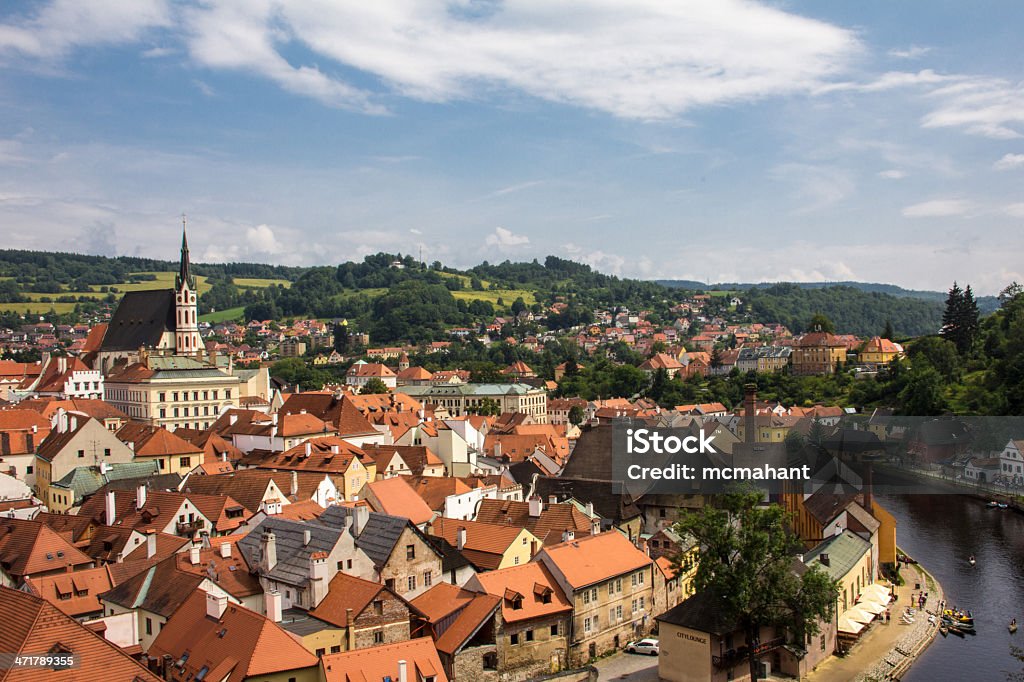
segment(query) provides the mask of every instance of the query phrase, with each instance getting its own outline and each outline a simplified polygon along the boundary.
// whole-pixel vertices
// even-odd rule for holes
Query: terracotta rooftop
[[[8,575],[16,578],[50,572],[67,570],[72,567],[89,567],[94,561],[78,549],[67,539],[42,522],[8,518],[0,518],[0,564]]]
[[[475,520],[498,525],[505,525],[517,528],[526,528],[546,545],[561,543],[563,531],[572,530],[576,537],[591,535],[592,521],[572,503],[562,503],[550,504],[538,501],[541,509],[539,516],[530,516],[530,503],[510,500],[482,499]]]
[[[420,525],[429,521],[434,517],[434,513],[421,497],[410,486],[405,477],[397,476],[366,484],[370,493],[363,491],[363,496],[372,496],[371,502],[376,502],[375,506],[376,510],[390,515],[408,518],[415,525]]]
[[[127,682],[160,682],[159,678],[149,672],[119,648],[65,614],[42,598],[20,591],[0,586],[0,622],[5,624],[0,630],[0,650],[10,653],[36,654],[54,651],[69,651],[79,657],[79,666],[70,669],[42,671],[38,669],[24,668],[0,672],[2,682],[36,682],[44,679],[48,682],[104,682],[108,680],[123,680]]]
[[[325,655],[321,660],[322,675],[325,682],[375,682],[386,679],[399,680],[398,660],[407,661],[407,680],[421,680],[432,676],[436,682],[449,682],[432,641],[428,638],[419,638],[393,644],[377,646],[342,653]]]
[[[159,456],[194,455],[202,452],[202,448],[191,443],[175,435],[162,426],[155,426],[138,422],[128,422],[117,431],[117,438],[123,442],[134,444],[134,452],[136,456]]]
[[[466,539],[462,553],[476,566],[485,570],[495,570],[502,560],[505,553],[526,529],[519,527],[437,517],[431,526],[430,533],[442,537],[452,545],[457,547],[459,531],[463,527],[466,531]],[[527,542],[534,540],[531,535]]]
[[[374,600],[386,598],[402,599],[381,584],[339,572],[330,581],[327,594],[323,601],[310,611],[311,615],[323,621],[344,628],[349,626],[348,611],[349,609],[353,618],[357,618]]]
[[[575,590],[649,566],[653,563],[648,556],[639,550],[622,534],[614,530],[544,548],[540,556],[546,556]]]
[[[207,671],[200,679],[234,682],[268,676],[281,672],[304,669],[317,665],[318,659],[277,624],[263,616],[238,605],[228,603],[220,619],[207,616],[207,593],[196,590],[165,624],[148,652],[150,656],[158,657],[168,654],[175,663],[183,660],[181,679],[195,679],[205,667]]]
[[[431,624],[437,650],[450,655],[455,654],[493,615],[499,606],[501,599],[493,595],[473,592],[447,583],[439,583],[412,601],[412,605],[421,611]]]
[[[516,622],[536,618],[546,617],[555,614],[572,612],[572,605],[561,590],[548,568],[540,562],[530,562],[525,564],[478,574],[475,578],[486,592],[502,598],[502,617],[504,622]]]

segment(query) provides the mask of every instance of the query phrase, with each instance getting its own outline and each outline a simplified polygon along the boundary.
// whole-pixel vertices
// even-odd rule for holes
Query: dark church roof
[[[164,331],[172,331],[176,329],[175,316],[175,294],[172,289],[160,290],[138,291],[127,292],[121,300],[110,322],[102,342],[101,351],[115,351],[136,350],[141,347],[157,347]]]

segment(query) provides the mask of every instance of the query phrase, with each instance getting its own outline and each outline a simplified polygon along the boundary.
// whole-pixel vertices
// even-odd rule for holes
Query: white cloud
[[[1003,212],[1011,217],[1020,218],[1024,218],[1024,203],[1014,203],[1008,205],[1003,208]]]
[[[671,119],[692,108],[810,91],[842,72],[863,47],[854,32],[752,0],[698,0],[690,2],[580,0],[570,5],[523,0],[490,3],[390,0],[367,3],[315,2],[293,3],[276,0],[223,0],[168,9],[161,0],[54,0],[34,17],[0,26],[0,47],[43,58],[64,55],[74,47],[140,42],[149,29],[174,23],[168,37],[181,39],[194,62],[206,68],[252,72],[288,91],[334,106],[370,113],[385,113],[384,99],[393,94],[435,103],[500,95],[504,89],[552,102],[598,110],[627,119]],[[357,88],[342,71],[356,70],[378,85]],[[305,63],[292,63],[293,46],[310,53]],[[164,48],[146,50],[147,56],[159,56]]]
[[[887,54],[891,57],[902,59],[917,59],[931,52],[933,48],[924,46],[912,45],[906,48],[896,48],[889,50]]]
[[[518,235],[503,227],[496,227],[493,234],[488,235],[485,239],[485,246],[494,248],[503,252],[512,248],[526,245],[530,243],[529,237],[524,235]]]
[[[423,234],[421,230],[415,228],[411,228],[410,227],[409,232],[414,235],[421,235]]]
[[[999,78],[974,78],[936,89],[930,97],[942,101],[940,105],[921,120],[924,128],[960,127],[969,134],[998,139],[1015,139],[1023,136],[1014,126],[1024,125],[1024,84],[1014,84]]]
[[[171,17],[164,0],[55,0],[30,16],[15,17],[7,23],[0,24],[0,52],[17,53],[31,57],[48,59],[64,57],[74,48],[133,43],[142,38],[149,30],[170,25]]]
[[[946,217],[965,215],[972,207],[972,203],[962,199],[940,199],[923,202],[902,208],[902,216],[915,218]]]
[[[1009,170],[1024,166],[1024,154],[1019,154],[1007,153],[992,165],[997,170]]]
[[[879,178],[888,179],[902,179],[906,177],[906,172],[898,169],[889,169],[887,170],[881,171],[877,174]]]
[[[584,263],[606,274],[621,275],[627,262],[626,258],[619,254],[609,253],[598,249],[594,250],[588,250],[581,246],[573,243],[563,244],[563,251],[573,260]],[[638,271],[635,276],[641,276]],[[640,260],[646,260],[645,256]]]
[[[845,199],[854,193],[856,186],[849,173],[843,169],[831,166],[796,163],[788,163],[777,166],[768,173],[772,179],[792,185],[795,198],[801,203],[796,209],[796,213],[807,213],[831,206]]]
[[[815,94],[823,94],[840,91],[871,92],[878,92],[910,87],[926,85],[934,85],[955,81],[964,80],[963,76],[939,74],[932,70],[926,69],[918,72],[887,72],[871,81],[862,83],[850,82],[835,83],[823,85],[815,90]]]

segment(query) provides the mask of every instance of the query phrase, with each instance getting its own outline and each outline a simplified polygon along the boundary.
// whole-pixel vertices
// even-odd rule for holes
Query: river
[[[955,495],[908,495],[904,496],[879,496],[879,500],[898,520],[897,537],[899,546],[932,573],[943,586],[948,603],[973,612],[978,632],[976,636],[938,638],[914,664],[903,679],[907,682],[928,682],[939,680],[1004,681],[1008,670],[1021,671],[1022,664],[1010,655],[1011,644],[1024,648],[1024,515],[1008,510],[988,509],[982,501]],[[1014,636],[1009,633],[1006,626],[1015,617],[1022,627]],[[972,567],[968,560],[973,553],[978,564]]]

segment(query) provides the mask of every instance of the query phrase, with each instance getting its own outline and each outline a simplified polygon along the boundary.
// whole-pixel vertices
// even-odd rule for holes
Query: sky
[[[955,279],[989,295],[1024,275],[1024,3],[938,0],[789,2],[652,0],[303,0],[56,0],[0,4],[0,247],[175,259],[184,212],[194,260],[271,262],[292,265],[335,264],[380,251],[408,253],[455,267],[558,255],[622,276],[710,281],[873,281],[944,291]]]

